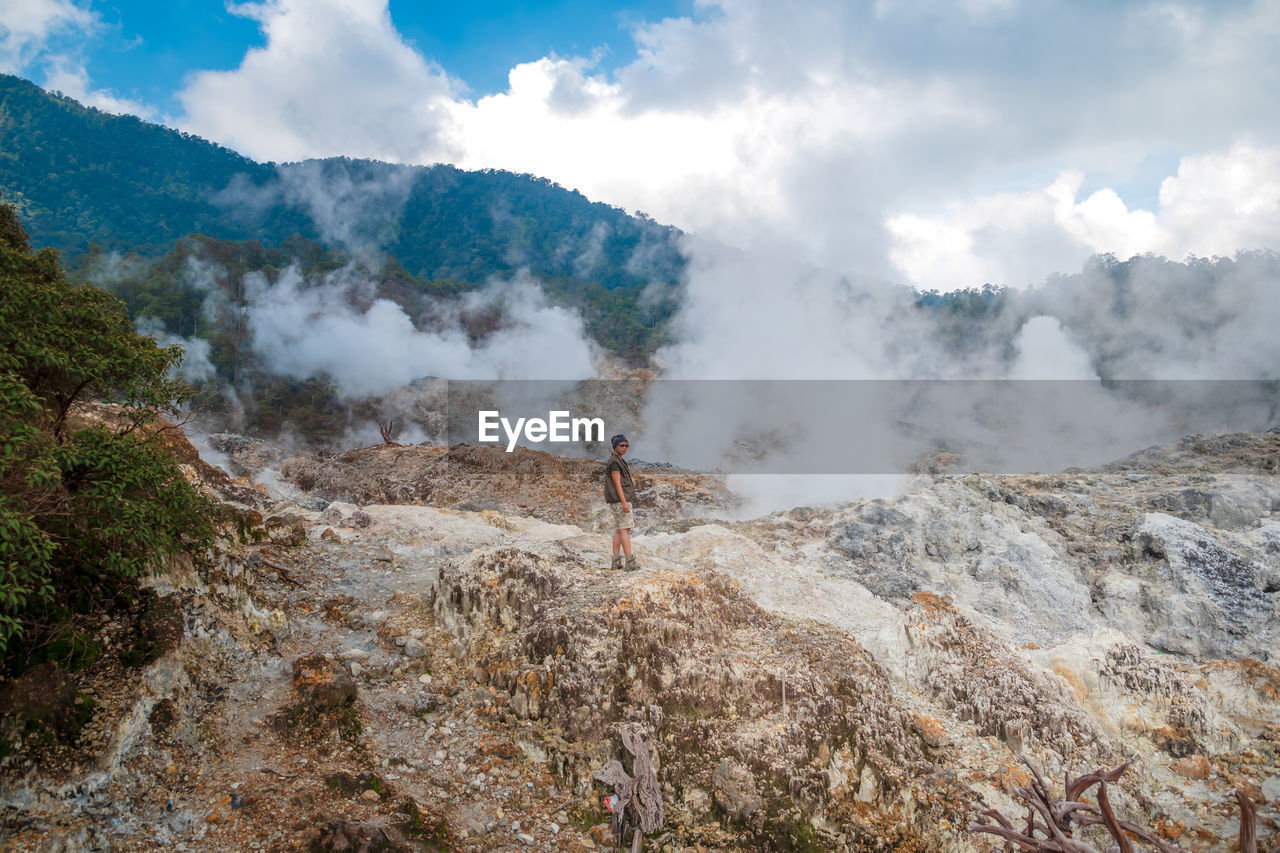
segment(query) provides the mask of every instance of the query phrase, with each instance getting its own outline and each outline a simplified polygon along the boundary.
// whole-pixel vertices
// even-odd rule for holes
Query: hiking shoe
[[[633,555],[627,555],[625,558],[625,565],[624,567],[626,571],[634,571],[640,569],[636,557]]]
[[[623,555],[613,555],[610,570],[622,570],[624,567],[624,560]]]

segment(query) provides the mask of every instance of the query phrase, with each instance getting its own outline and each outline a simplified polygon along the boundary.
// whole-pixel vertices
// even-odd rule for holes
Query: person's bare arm
[[[624,513],[631,511],[631,507],[625,496],[621,483],[619,471],[615,470],[610,472],[615,488],[615,491],[621,501]]]

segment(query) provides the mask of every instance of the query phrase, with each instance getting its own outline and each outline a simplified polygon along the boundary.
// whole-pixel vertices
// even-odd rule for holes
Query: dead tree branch
[[[660,789],[653,766],[650,748],[643,733],[636,726],[624,725],[619,728],[622,745],[631,756],[633,775],[627,773],[620,761],[612,759],[593,774],[595,779],[614,788],[617,801],[613,808],[611,823],[615,843],[622,844],[628,827],[635,827],[637,834],[633,839],[633,844],[642,844],[642,836],[655,832],[662,827],[665,819]]]
[[[375,418],[382,437],[386,445],[398,446],[398,442],[394,441],[395,419],[393,418],[384,423],[381,418]]]
[[[1053,796],[1038,769],[1024,756],[1019,756],[1032,774],[1032,784],[1015,788],[1014,793],[1028,805],[1028,814],[1025,826],[1020,832],[1006,816],[994,809],[982,811],[980,816],[991,819],[995,823],[974,823],[969,826],[970,831],[996,835],[1031,853],[1100,853],[1094,847],[1074,839],[1073,823],[1079,827],[1103,825],[1116,843],[1107,852],[1136,853],[1135,841],[1163,853],[1186,853],[1183,849],[1165,841],[1146,828],[1118,819],[1111,805],[1107,785],[1116,783],[1128,768],[1127,763],[1108,771],[1100,770],[1072,779],[1068,776],[1064,778],[1064,798],[1060,800]],[[1238,789],[1234,794],[1241,808],[1239,839],[1239,853],[1258,853],[1256,838],[1256,809],[1251,799]],[[1086,792],[1097,785],[1097,805],[1082,801]],[[1280,844],[1269,852],[1280,853]]]

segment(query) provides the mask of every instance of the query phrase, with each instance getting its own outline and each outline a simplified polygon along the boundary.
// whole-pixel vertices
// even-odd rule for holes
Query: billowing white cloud
[[[58,91],[84,104],[110,113],[135,115],[150,120],[156,120],[160,117],[156,109],[138,100],[120,97],[108,90],[93,88],[87,71],[83,65],[72,59],[61,57],[51,61],[44,82],[45,89]]]
[[[1082,257],[1081,248],[1062,227],[1055,216],[1064,197],[1069,208],[1080,177],[1067,175],[1043,190],[1027,192],[1002,192],[951,204],[942,212],[931,216],[904,213],[890,218],[886,225],[891,240],[889,255],[895,270],[923,289],[950,290],[987,284],[1022,286],[1041,280],[1048,271],[1077,268]]]
[[[361,156],[397,162],[428,162],[453,154],[447,141],[448,115],[444,107],[451,101],[454,85],[444,71],[407,44],[392,25],[386,0],[267,0],[230,6],[232,12],[257,20],[267,41],[265,47],[249,49],[238,68],[228,71],[203,71],[193,75],[178,96],[186,111],[184,129],[228,145],[257,158],[282,161],[337,155]]]
[[[1129,4],[1032,4],[1007,0],[887,0],[861,5],[815,0],[783,5],[758,0],[701,0],[690,16],[643,23],[632,32],[640,56],[628,66],[608,74],[587,57],[534,57],[510,70],[507,90],[472,101],[460,96],[460,84],[395,31],[385,0],[265,0],[233,8],[259,22],[266,40],[231,71],[196,73],[179,96],[187,111],[184,127],[263,159],[288,160],[335,154],[530,172],[727,243],[743,246],[781,237],[815,265],[908,279],[924,287],[972,286],[987,281],[1025,284],[1076,266],[1090,251],[1198,253],[1214,233],[1213,251],[1232,251],[1272,239],[1252,214],[1228,215],[1211,232],[1180,220],[1198,171],[1219,169],[1213,158],[1243,159],[1280,141],[1280,65],[1269,59],[1280,28],[1280,4],[1264,0],[1217,5],[1195,0]],[[1129,176],[1153,150],[1186,158],[1159,210],[1134,209],[1121,193],[1103,188],[1080,198],[1085,179]],[[1267,191],[1267,185],[1235,185],[1216,197],[1231,210]]]
[[[155,121],[159,113],[152,107],[138,100],[120,97],[110,90],[94,88],[79,49],[103,32],[104,26],[100,16],[85,2],[78,3],[73,0],[22,0],[0,3],[0,73],[41,77],[43,88],[60,92],[86,105],[117,114],[132,114]]]
[[[1158,250],[1170,241],[1150,211],[1130,211],[1114,190],[1102,189],[1077,202],[1084,176],[1077,172],[1063,172],[1051,185],[1032,191],[995,193],[953,204],[931,216],[906,213],[889,218],[887,225],[891,241],[889,253],[894,268],[921,288],[945,291],[991,283],[1002,286],[1023,287],[1040,282],[1051,272],[1077,269],[1090,254],[1109,252],[1124,257]]]
[[[706,189],[729,190],[738,159],[737,140],[751,125],[751,115],[723,110],[701,115],[652,114],[639,118],[629,115],[623,86],[586,73],[583,63],[559,59],[544,59],[512,68],[508,91],[475,102],[456,102],[449,108],[462,156],[458,165],[469,168],[493,167],[543,175],[584,190],[590,196],[641,209],[667,222],[676,207],[692,206]],[[742,186],[726,193],[736,202],[756,209],[763,188]],[[641,175],[655,178],[654,192],[636,185]]]
[[[1183,159],[1176,174],[1161,182],[1158,210],[1129,209],[1117,193],[1105,187],[1078,201],[1084,175],[1068,170],[1043,189],[1017,193],[994,193],[956,204],[932,216],[905,213],[889,218],[890,260],[905,277],[925,287],[948,290],[989,282],[1018,288],[1037,283],[1053,272],[1073,270],[1092,254],[1113,254],[1120,258],[1149,253],[1177,258],[1188,255],[1229,257],[1241,249],[1280,247],[1280,146],[1263,148],[1239,144],[1222,153],[1194,155]]]
[[[1280,33],[1280,4],[1264,0],[1226,4],[1186,0],[1116,5],[1030,4],[1013,0],[884,0],[862,5],[813,0],[783,6],[763,0],[700,0],[691,15],[639,24],[632,32],[639,56],[631,65],[607,74],[589,57],[536,57],[511,69],[507,90],[472,101],[461,95],[462,85],[397,33],[386,0],[260,0],[231,7],[259,23],[265,40],[232,70],[194,73],[179,94],[186,129],[270,161],[339,155],[531,172],[734,246],[787,243],[804,262],[945,289],[991,283],[1023,286],[1074,268],[1091,253],[1221,254],[1275,244],[1280,154],[1280,65],[1269,58]],[[33,0],[0,8],[0,65],[10,70],[38,63],[51,86],[103,109],[154,116],[147,106],[94,88],[82,63],[51,48],[57,38],[101,27],[95,12],[70,0]],[[1112,187],[1081,192],[1109,177],[1123,181],[1154,151],[1181,156],[1181,166],[1160,187],[1158,206],[1142,209]]]
[[[1261,147],[1240,144],[1223,153],[1192,156],[1183,160],[1176,175],[1165,180],[1160,187],[1160,222],[1173,237],[1170,246],[1162,248],[1166,254],[1174,254],[1177,249],[1200,256],[1229,256],[1239,249],[1259,247],[1280,248],[1280,146]]]
[[[73,34],[89,34],[98,24],[98,16],[86,7],[69,0],[22,0],[0,4],[0,73],[18,74],[49,49],[51,41],[60,35]]]

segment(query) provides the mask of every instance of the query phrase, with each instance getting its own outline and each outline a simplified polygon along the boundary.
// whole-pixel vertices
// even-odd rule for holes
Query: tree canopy
[[[190,390],[169,376],[181,356],[180,347],[165,348],[136,332],[121,301],[96,287],[70,285],[51,250],[33,252],[12,207],[0,204],[0,653],[12,653],[14,640],[40,641],[29,629],[54,623],[71,609],[94,605],[96,599],[161,567],[171,554],[211,544],[217,512],[213,503],[193,489],[163,444],[161,415],[176,413]],[[92,418],[77,413],[78,403],[109,402]]]

